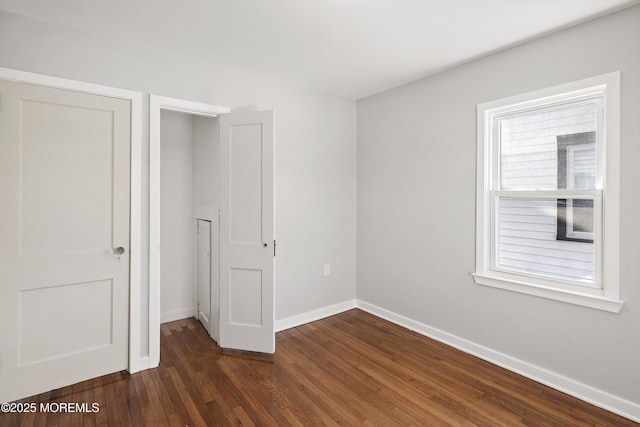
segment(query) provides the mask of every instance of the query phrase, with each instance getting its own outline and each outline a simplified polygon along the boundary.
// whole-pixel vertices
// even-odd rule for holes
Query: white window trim
[[[477,196],[476,235],[476,271],[472,276],[477,284],[503,289],[612,312],[619,312],[623,304],[620,293],[620,252],[619,248],[620,230],[620,71],[477,105]],[[508,111],[521,110],[588,98],[604,92],[603,100],[605,116],[601,122],[605,124],[601,139],[602,149],[598,159],[598,171],[604,171],[604,175],[597,176],[598,187],[602,189],[601,197],[594,198],[603,202],[601,227],[596,223],[596,237],[600,235],[601,248],[596,250],[596,264],[600,266],[598,273],[598,289],[568,285],[559,286],[559,281],[531,277],[524,274],[499,271],[493,268],[496,255],[492,237],[494,232],[493,215],[495,196],[493,189],[495,156],[493,138],[493,118]],[[540,192],[540,197],[553,196],[553,191]],[[598,196],[599,190],[589,191],[591,196]],[[517,192],[518,197],[530,192]],[[502,197],[508,192],[500,191]],[[558,196],[563,190],[557,190]]]

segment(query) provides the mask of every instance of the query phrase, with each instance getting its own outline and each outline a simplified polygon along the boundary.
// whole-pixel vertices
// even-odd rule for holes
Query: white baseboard
[[[194,307],[189,307],[191,308],[187,308],[165,312],[162,312],[160,316],[160,322],[161,324],[178,320],[194,317]]]
[[[357,301],[353,299],[315,310],[275,321],[275,332],[278,332],[295,327],[318,320],[344,312],[357,307]]]
[[[640,423],[640,405],[564,376],[478,344],[456,336],[363,301],[357,299],[357,307],[369,313],[438,341],[506,369],[599,407]]]

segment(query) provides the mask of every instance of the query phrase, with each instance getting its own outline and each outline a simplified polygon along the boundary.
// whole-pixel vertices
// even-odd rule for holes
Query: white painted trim
[[[0,79],[26,83],[43,86],[62,89],[84,93],[101,95],[128,100],[138,99],[141,103],[142,97],[142,93],[134,91],[84,82],[45,75],[24,71],[0,67]]]
[[[160,325],[161,321],[160,308],[160,284],[161,278],[160,267],[160,140],[161,110],[175,111],[195,115],[214,117],[220,114],[230,112],[228,108],[155,95],[151,94],[149,98],[149,222],[149,326],[148,334],[149,338],[149,367],[158,367],[160,359]]]
[[[161,324],[170,322],[194,317],[195,308],[192,307],[187,308],[165,312],[161,312],[160,319]]]
[[[130,286],[129,340],[129,372],[133,373],[148,367],[147,357],[141,354],[142,341],[140,320],[141,316],[141,281],[142,251],[141,230],[142,208],[142,93],[133,91],[61,78],[17,70],[0,67],[0,79],[8,80],[104,96],[126,100],[131,102],[131,147],[130,160],[131,164],[130,189]]]
[[[148,368],[148,356],[142,354],[142,345],[143,337],[141,328],[142,298],[142,215],[143,200],[142,191],[142,170],[143,166],[142,143],[142,93],[136,93],[136,99],[132,100],[132,112],[131,129],[132,135],[131,160],[131,186],[130,247],[130,319],[130,342],[129,372],[133,373]]]
[[[353,299],[342,302],[329,306],[279,320],[275,321],[275,332],[278,332],[299,326],[347,311],[357,307],[357,300]]]
[[[553,287],[538,286],[512,279],[490,275],[472,274],[474,280],[476,284],[518,292],[539,297],[573,304],[597,309],[614,313],[618,313],[621,309],[624,303],[623,301],[596,294],[592,295],[586,293]],[[517,278],[522,277],[521,275],[513,275]]]
[[[180,99],[150,94],[150,99],[158,106],[162,109],[178,112],[182,112],[191,115],[196,115],[208,117],[216,117],[217,115],[230,112],[230,108],[217,106],[208,104]]]
[[[535,365],[489,348],[390,311],[361,300],[357,300],[357,307],[371,314],[428,337],[489,362],[589,403],[632,420],[640,423],[640,404],[635,403]]]

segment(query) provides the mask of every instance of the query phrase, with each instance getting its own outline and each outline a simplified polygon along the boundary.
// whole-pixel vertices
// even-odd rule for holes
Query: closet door
[[[220,323],[220,347],[270,353],[275,352],[274,316],[273,261],[274,252],[273,227],[274,218],[273,202],[273,111],[222,114],[220,118]]]

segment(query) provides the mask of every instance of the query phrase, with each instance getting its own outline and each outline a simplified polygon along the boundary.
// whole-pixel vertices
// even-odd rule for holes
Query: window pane
[[[594,189],[596,178],[596,149],[595,144],[586,144],[584,145],[571,145],[567,147],[567,189]]]
[[[514,271],[550,278],[575,281],[594,286],[594,254],[593,233],[594,227],[593,200],[577,199],[535,198],[499,198],[498,269]]]
[[[597,128],[597,105],[595,100],[588,103],[582,103],[566,107],[535,111],[516,116],[499,119],[500,155],[500,188],[504,190],[551,190],[568,188],[575,189],[595,189],[596,163],[595,132]]]

